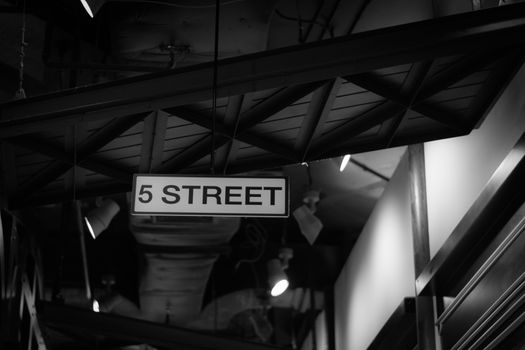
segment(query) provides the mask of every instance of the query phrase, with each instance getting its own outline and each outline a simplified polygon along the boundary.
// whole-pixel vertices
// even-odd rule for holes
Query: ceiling
[[[86,241],[87,263],[94,293],[104,294],[101,278],[110,272],[116,279],[114,290],[143,309],[133,309],[134,319],[210,331],[209,315],[217,298],[236,295],[221,312],[228,322],[238,323],[234,337],[260,341],[265,337],[251,333],[244,327],[256,317],[245,311],[259,308],[247,303],[242,311],[231,306],[251,296],[234,294],[264,286],[266,261],[276,256],[283,243],[295,250],[288,270],[294,291],[304,287],[328,293],[347,255],[408,144],[464,135],[481,124],[486,114],[523,61],[525,6],[519,4],[498,7],[497,1],[402,1],[402,5],[379,0],[271,1],[221,1],[218,43],[218,64],[214,63],[214,2],[177,0],[163,5],[156,2],[108,2],[92,20],[86,15],[79,1],[4,1],[0,1],[1,32],[0,69],[5,78],[0,84],[1,192],[10,209],[37,228],[47,287],[59,280],[66,304],[85,305],[78,235],[71,233],[71,199],[80,199],[82,212],[93,208],[97,197],[113,198],[122,208],[106,232],[95,241]],[[138,221],[128,215],[128,195],[134,173],[189,174],[273,174],[291,178],[291,209],[301,206],[304,192],[312,187],[321,193],[316,214],[324,227],[314,245],[309,245],[293,218],[232,221],[187,218]],[[314,317],[291,306],[293,299],[275,304],[263,320],[274,329],[267,343],[286,347],[301,343]],[[48,336],[56,348],[87,345],[90,339],[77,330],[88,329],[109,348],[121,345],[122,335],[113,337],[86,324],[68,325],[52,316],[74,311],[47,308]],[[19,86],[20,38],[25,2],[24,88],[26,98],[12,100]],[[341,155],[352,154],[351,163],[343,173],[338,170]],[[174,317],[187,311],[193,313],[185,319]]]

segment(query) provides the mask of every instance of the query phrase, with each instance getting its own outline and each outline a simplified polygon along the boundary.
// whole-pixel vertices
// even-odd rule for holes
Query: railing
[[[525,246],[525,203],[514,215],[499,233],[501,242],[493,248],[487,248],[490,254],[459,292],[453,301],[438,318],[436,323],[441,332],[442,327],[454,328],[458,321],[468,313],[473,313],[472,306],[480,314],[459,337],[459,339],[448,339],[448,344],[452,340],[453,344],[449,344],[444,348],[452,350],[493,349],[499,345],[513,332],[525,322],[525,263],[521,263],[523,250]],[[506,276],[501,278],[501,271],[505,271]],[[500,282],[500,285],[493,285],[495,281]],[[447,321],[452,323],[447,325]]]

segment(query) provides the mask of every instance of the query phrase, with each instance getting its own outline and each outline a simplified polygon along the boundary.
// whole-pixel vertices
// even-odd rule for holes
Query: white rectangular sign
[[[289,217],[289,196],[288,179],[284,177],[246,177],[224,176],[189,176],[167,175],[135,174],[133,182],[132,202],[131,215],[140,215],[222,216],[269,217]]]

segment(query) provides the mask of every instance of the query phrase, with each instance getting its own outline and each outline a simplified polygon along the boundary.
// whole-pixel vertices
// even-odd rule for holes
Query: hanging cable
[[[214,53],[213,70],[212,104],[212,127],[211,142],[210,165],[210,170],[211,174],[215,174],[215,142],[216,126],[217,100],[218,60],[219,36],[219,26],[220,4],[220,0],[216,0],[215,23]]]
[[[72,192],[73,202],[77,201],[76,200],[76,181],[77,173],[76,175],[77,169],[77,140],[77,124],[75,123],[73,127],[73,177]]]
[[[218,61],[219,35],[219,26],[220,4],[220,0],[216,0],[215,23],[214,51],[213,72],[213,86],[212,97],[213,101],[212,112],[212,132],[211,139],[212,137],[210,159],[210,168],[211,174],[215,174],[215,144],[216,122],[217,96],[217,83]],[[219,308],[217,299],[215,275],[212,275],[212,300],[214,300],[214,332],[217,332],[218,328],[218,316]]]
[[[20,57],[19,64],[19,83],[18,88],[15,94],[15,100],[23,99],[27,97],[26,96],[23,86],[24,78],[24,64],[25,48],[29,44],[25,41],[26,23],[26,2],[27,1],[23,0],[22,20],[21,35],[21,39],[19,57]]]

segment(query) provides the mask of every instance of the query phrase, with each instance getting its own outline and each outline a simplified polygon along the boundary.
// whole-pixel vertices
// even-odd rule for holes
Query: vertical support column
[[[333,286],[326,290],[325,289],[324,300],[324,304],[326,327],[328,334],[328,345],[327,350],[335,350],[335,344],[336,340],[335,335],[335,303],[334,288]]]
[[[408,146],[409,164],[410,190],[412,225],[414,256],[414,265],[415,277],[417,278],[430,260],[429,240],[426,191],[425,169],[424,144],[416,144]],[[416,309],[418,350],[438,350],[436,345],[434,319],[435,319],[433,303],[433,296],[416,295]]]

